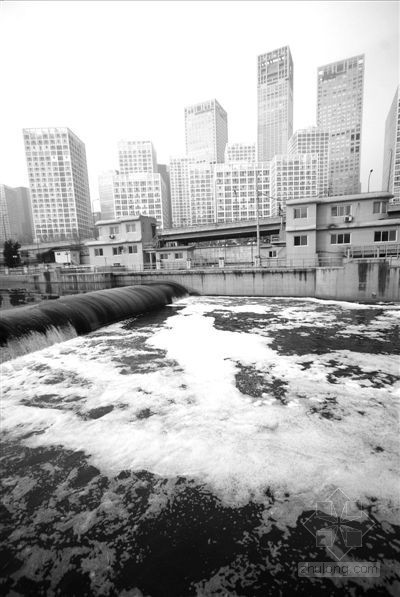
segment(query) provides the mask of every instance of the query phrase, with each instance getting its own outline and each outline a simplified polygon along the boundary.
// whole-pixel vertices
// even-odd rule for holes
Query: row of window
[[[129,245],[126,247],[123,246],[113,247],[112,250],[113,255],[120,255],[126,252],[130,254],[137,254],[138,250],[136,245]],[[97,256],[102,256],[104,255],[103,248],[95,248],[94,251],[94,255]]]
[[[374,231],[374,242],[396,242],[397,238],[397,230],[380,230],[378,231]],[[351,244],[351,233],[336,233],[330,235],[330,245],[343,244]],[[294,238],[294,246],[308,246],[308,235],[295,235]]]
[[[341,217],[351,215],[352,207],[351,205],[339,205],[331,207],[331,217]],[[373,203],[373,214],[380,213],[384,214],[387,213],[387,201],[377,201]],[[308,210],[307,206],[303,206],[298,208],[294,208],[294,219],[308,218]]]

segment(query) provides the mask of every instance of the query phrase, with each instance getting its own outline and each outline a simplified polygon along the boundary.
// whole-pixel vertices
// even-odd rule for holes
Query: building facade
[[[125,266],[134,269],[142,270],[147,265],[151,264],[150,254],[146,249],[153,245],[156,235],[156,218],[141,216],[132,216],[108,220],[101,220],[95,223],[98,230],[98,239],[85,243],[89,250],[89,261],[91,265],[98,267]]]
[[[11,240],[17,241],[21,244],[27,243],[31,243],[33,239],[33,222],[31,204],[29,189],[25,187],[10,187],[0,183],[0,242],[1,246],[6,240]]]
[[[270,164],[266,163],[236,163],[216,165],[215,170],[215,187],[216,221],[218,223],[252,220],[257,219],[257,187],[258,189],[258,212],[260,218],[270,217],[271,213],[270,184]]]
[[[385,128],[384,153],[382,185],[382,190],[390,192],[394,195],[393,202],[400,203],[400,96],[398,87],[396,91],[388,114],[386,119]]]
[[[24,129],[23,132],[30,188],[35,238],[39,240],[53,240],[88,238],[92,235],[92,219],[85,146],[83,142],[68,128],[39,128],[37,129]]]
[[[208,101],[193,105],[185,108],[185,129],[186,155],[190,158],[202,161],[219,162],[223,162],[224,158],[225,148],[228,141],[228,132],[227,113],[215,98]]]
[[[171,226],[170,217],[170,208],[168,204],[166,186],[163,179],[159,173],[145,173],[138,173],[118,174],[113,177],[113,186],[115,217],[119,218],[131,216],[145,215],[156,218],[159,228],[168,228]]]
[[[214,182],[214,164],[207,162],[196,162],[188,164],[188,185],[190,206],[191,218],[190,225],[195,225],[211,223],[215,222]]]
[[[141,140],[121,140],[118,144],[119,170],[121,174],[136,173],[142,173],[144,172],[153,173],[157,172],[157,160],[155,150],[151,141]]]
[[[329,158],[330,136],[329,132],[315,127],[310,127],[305,129],[301,129],[295,132],[289,140],[288,147],[288,153],[290,156],[302,154],[316,154],[318,157],[318,195],[321,197],[329,196],[330,192],[329,187]]]
[[[171,194],[172,226],[175,227],[188,226],[191,222],[191,204],[189,194],[189,184],[188,165],[194,161],[187,157],[172,157],[169,164]]]
[[[361,189],[360,180],[361,139],[362,127],[364,72],[364,54],[322,66],[318,68],[317,115],[317,126],[329,131],[331,136],[330,145],[330,190],[332,195],[345,195],[359,193]]]
[[[99,174],[98,179],[99,200],[100,202],[101,218],[106,220],[111,219],[116,217],[114,195],[114,178],[120,173],[115,170],[108,170]]]
[[[259,162],[270,161],[276,154],[285,154],[287,150],[287,143],[293,132],[293,63],[289,47],[286,46],[258,56],[257,90],[258,108],[257,153]]]
[[[299,199],[305,197],[318,197],[319,188],[318,181],[318,163],[319,159],[317,154],[300,154],[298,155],[277,155],[271,160],[270,167],[271,212],[272,216],[282,215],[285,211],[286,207],[286,202],[292,199]]]
[[[236,163],[241,162],[254,163],[256,160],[256,147],[255,143],[248,144],[242,143],[227,143],[225,151],[225,163]]]

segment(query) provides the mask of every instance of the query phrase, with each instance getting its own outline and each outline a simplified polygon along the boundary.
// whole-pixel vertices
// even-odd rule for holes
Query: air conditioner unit
[[[109,235],[110,240],[111,239],[115,239],[115,235],[114,234],[110,234],[112,235]]]
[[[344,216],[344,221],[347,222],[351,222],[353,220],[353,216],[349,215],[345,215],[347,216]]]

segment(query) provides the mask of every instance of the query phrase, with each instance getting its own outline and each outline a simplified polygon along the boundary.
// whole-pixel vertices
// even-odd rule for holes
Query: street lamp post
[[[368,182],[368,194],[370,191],[370,181],[371,175],[373,171],[373,169],[370,169],[369,173]]]

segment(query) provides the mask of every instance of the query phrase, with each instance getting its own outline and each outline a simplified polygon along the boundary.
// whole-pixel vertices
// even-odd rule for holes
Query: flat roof
[[[107,220],[98,220],[95,224],[96,226],[103,225],[117,224],[122,222],[137,221],[141,219],[147,219],[152,220],[156,223],[156,218],[152,216],[148,216],[139,214],[141,215],[131,216],[124,216],[120,218],[113,219]]]
[[[306,203],[313,203],[317,204],[334,203],[345,201],[361,201],[371,199],[390,199],[394,197],[392,193],[381,191],[365,193],[356,194],[336,196],[322,197],[307,197],[299,199],[292,199],[287,201],[285,205],[294,205]]]

